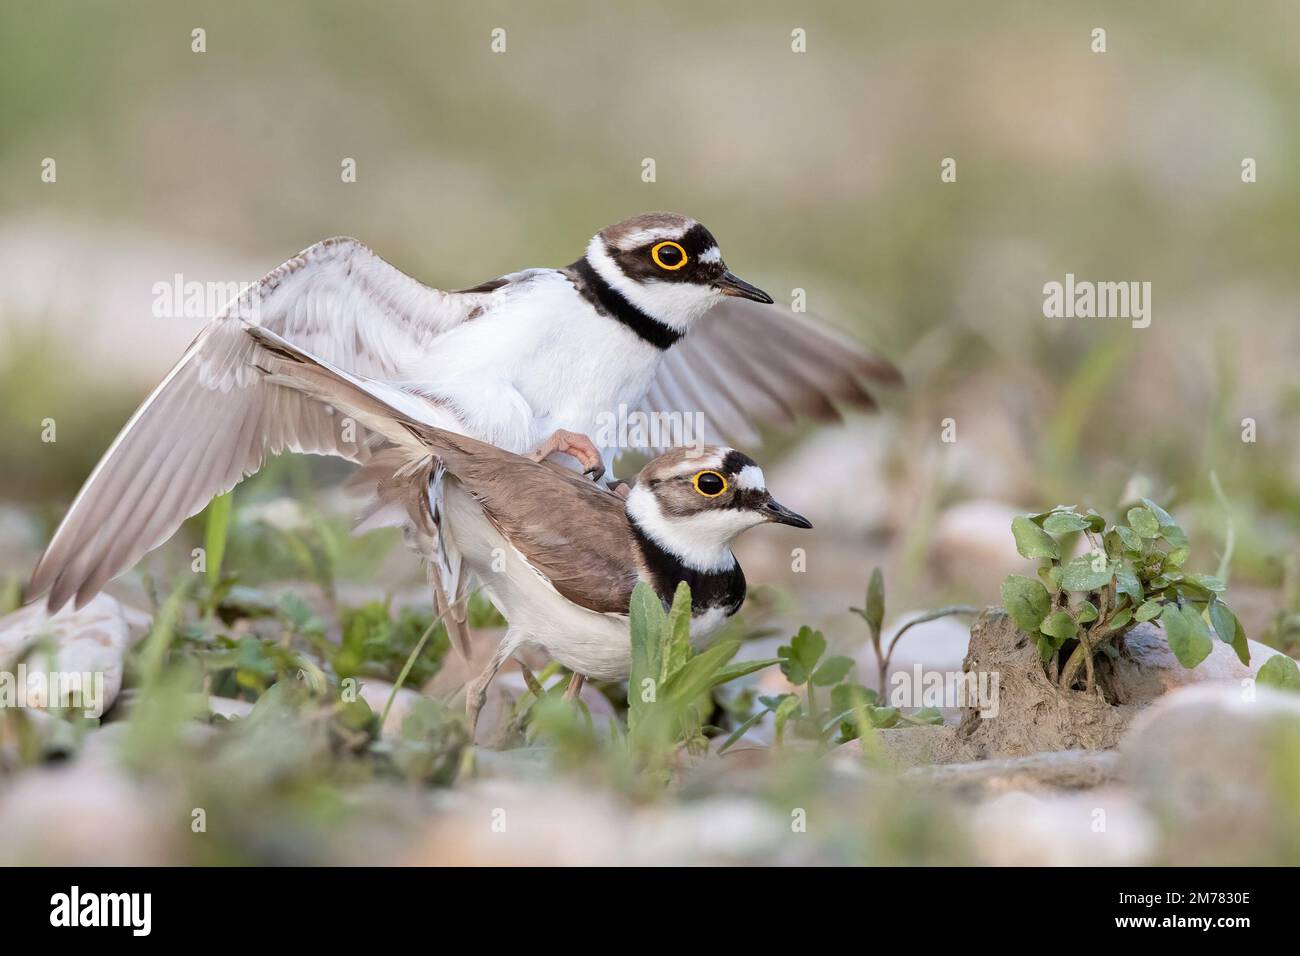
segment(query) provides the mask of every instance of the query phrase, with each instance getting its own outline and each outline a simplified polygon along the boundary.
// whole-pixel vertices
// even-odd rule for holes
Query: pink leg
[[[554,432],[526,457],[539,462],[544,460],[553,454],[560,453],[570,455],[578,460],[584,468],[584,474],[590,475],[595,480],[599,480],[604,474],[603,461],[598,450],[587,436],[580,433],[559,429]]]

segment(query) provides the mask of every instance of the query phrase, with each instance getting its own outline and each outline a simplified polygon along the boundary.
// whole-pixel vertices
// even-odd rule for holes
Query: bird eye
[[[728,485],[724,476],[714,471],[702,471],[693,476],[693,484],[696,491],[703,496],[709,498],[715,498],[727,490]]]
[[[689,260],[684,249],[679,243],[672,241],[662,241],[651,248],[651,255],[655,263],[660,267],[669,271],[675,271],[683,267]]]

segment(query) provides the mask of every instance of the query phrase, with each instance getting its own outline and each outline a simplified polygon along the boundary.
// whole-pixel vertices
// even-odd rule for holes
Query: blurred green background
[[[1300,7],[1293,3],[806,3],[318,3],[4,3],[0,10],[0,421],[4,436],[2,570],[24,575],[62,510],[133,407],[164,374],[201,322],[151,317],[152,284],[173,278],[249,281],[325,235],[352,234],[422,281],[455,289],[525,266],[570,263],[597,228],[639,211],[670,208],[702,219],[719,238],[730,266],[786,303],[802,287],[810,309],[897,360],[909,387],[886,398],[886,415],[814,436],[775,435],[761,458],[781,464],[769,482],[783,501],[815,517],[811,574],[798,577],[773,539],[744,544],[750,577],[794,591],[803,615],[835,631],[877,560],[886,564],[896,607],[954,598],[994,601],[1010,540],[1005,515],[1070,501],[1108,513],[1138,490],[1157,496],[1187,524],[1209,570],[1232,522],[1236,603],[1252,637],[1260,637],[1290,605],[1286,573],[1300,530],[1297,476],[1299,179]],[[1153,324],[1144,330],[1117,319],[1044,319],[1042,286],[1071,272],[1081,279],[1152,282]],[[338,472],[316,462],[302,467],[323,486]],[[939,181],[944,157],[957,159],[957,183]],[[1241,182],[1242,158],[1257,160],[1258,182]],[[1107,53],[1090,52],[1094,27],[1107,30]],[[40,441],[42,419],[57,421],[58,442]],[[357,183],[341,182],[340,162],[356,159]],[[956,420],[957,442],[940,442],[942,419]],[[206,29],[207,53],[191,52],[193,28]],[[57,183],[40,181],[45,157],[57,160]],[[1257,421],[1257,442],[1241,442],[1242,419]],[[1211,494],[1210,471],[1220,477],[1230,508]],[[506,53],[491,52],[492,29],[506,30]],[[794,29],[806,30],[807,53],[791,52]],[[644,158],[656,160],[657,181],[641,181]]]

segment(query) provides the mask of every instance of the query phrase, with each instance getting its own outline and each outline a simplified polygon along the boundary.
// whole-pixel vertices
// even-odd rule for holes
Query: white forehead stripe
[[[747,465],[734,477],[733,486],[740,489],[766,490],[765,478],[761,469],[756,465]]]
[[[715,263],[721,261],[721,256],[720,249],[715,245],[710,247],[698,256],[698,261],[705,263]]]
[[[619,241],[623,248],[632,248],[654,241],[667,239],[678,240],[697,224],[692,220],[681,226],[668,226],[638,230],[619,237]]]

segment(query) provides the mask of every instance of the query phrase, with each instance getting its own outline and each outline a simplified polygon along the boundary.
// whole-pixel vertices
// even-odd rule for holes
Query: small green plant
[[[1227,585],[1221,576],[1186,571],[1190,554],[1187,536],[1171,515],[1151,500],[1143,497],[1142,504],[1127,511],[1127,524],[1109,524],[1095,510],[1080,513],[1072,506],[1060,506],[1048,512],[1013,519],[1012,530],[1019,553],[1028,558],[1043,560],[1035,579],[1010,574],[1002,584],[1001,595],[1008,613],[1019,628],[1034,638],[1044,664],[1062,689],[1074,688],[1082,673],[1087,692],[1099,689],[1095,659],[1097,653],[1115,653],[1115,643],[1139,623],[1159,619],[1173,653],[1184,667],[1196,667],[1212,650],[1212,633],[1231,646],[1244,664],[1249,662],[1248,644],[1242,626],[1222,598]],[[1067,544],[1082,533],[1089,547],[1085,552],[1069,558]]]
[[[853,612],[862,617],[868,626],[869,637],[878,663],[878,687],[885,688],[889,668],[895,648],[906,632],[914,626],[949,616],[964,614],[978,614],[981,609],[970,605],[951,605],[939,608],[914,617],[899,628],[886,647],[882,640],[882,628],[885,612],[885,592],[882,572],[877,566],[870,577],[863,608],[849,608]]]
[[[783,743],[788,728],[800,739],[816,741],[822,749],[860,737],[866,728],[887,728],[905,724],[935,724],[943,719],[937,710],[928,707],[909,714],[894,706],[881,705],[878,693],[851,679],[853,659],[840,655],[826,656],[827,641],[820,631],[804,626],[792,638],[789,644],[778,648],[780,669],[789,682],[802,690],[802,697],[798,691],[758,698],[760,709],[736,729],[720,749],[727,749],[758,721],[769,713],[773,714],[776,742]],[[879,608],[883,618],[883,587],[879,587],[879,602],[868,596],[868,605]],[[828,689],[824,706],[817,688]]]
[[[706,747],[703,719],[712,708],[711,689],[779,662],[775,658],[730,663],[742,643],[738,640],[722,640],[695,654],[690,643],[691,597],[689,587],[683,582],[678,586],[671,606],[666,613],[658,595],[647,585],[639,582],[633,592],[630,609],[631,670],[628,687],[628,742],[633,751],[655,762],[682,741],[695,753]]]

